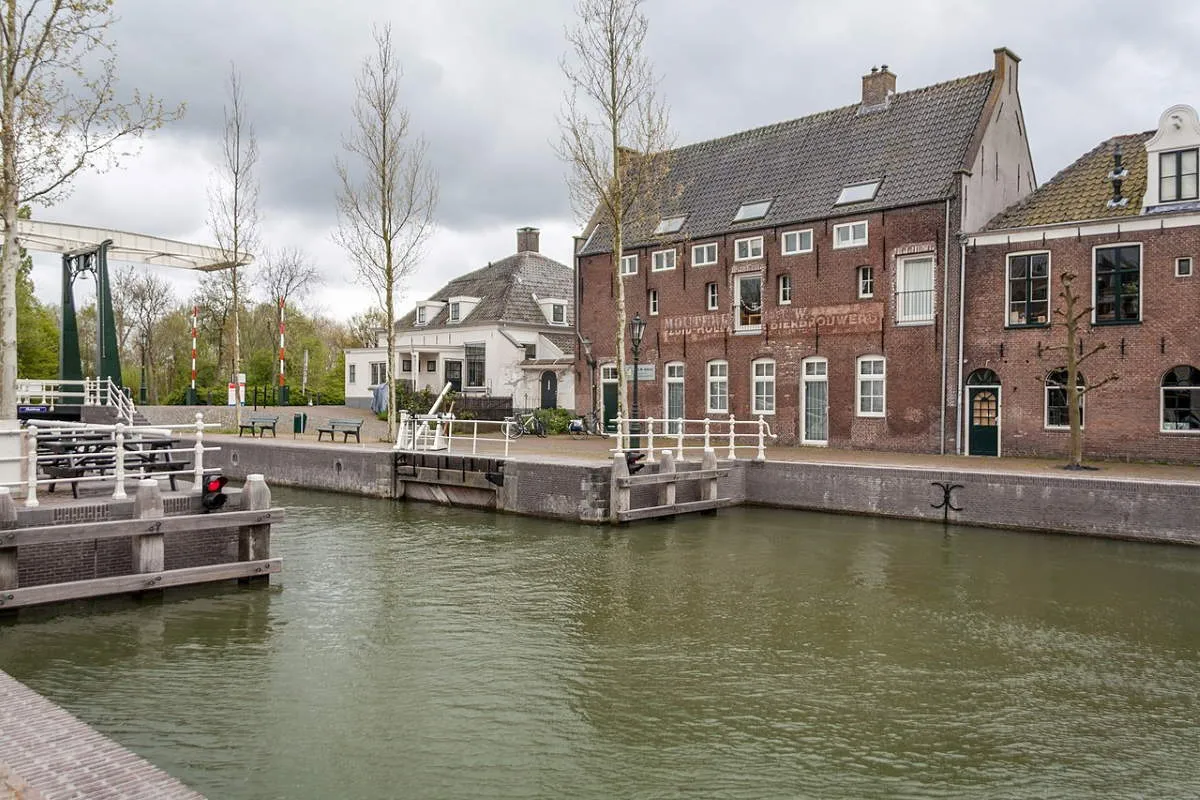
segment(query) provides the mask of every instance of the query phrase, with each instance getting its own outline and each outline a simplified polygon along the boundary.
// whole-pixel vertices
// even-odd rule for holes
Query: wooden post
[[[705,480],[703,484],[702,495],[702,500],[715,501],[718,499],[718,480],[715,476]],[[701,469],[707,471],[715,471],[717,468],[717,459],[714,451],[710,449],[705,449],[701,464]]]
[[[674,480],[659,485],[659,504],[666,506],[674,506],[676,502],[676,482]],[[676,473],[675,460],[670,449],[665,449],[662,454],[661,463],[659,469],[659,474],[669,474],[673,475]]]
[[[630,510],[630,488],[619,486],[619,479],[629,477],[628,466],[623,453],[618,452],[613,455],[610,489],[610,517],[614,522],[619,520],[619,513]]]
[[[17,522],[17,509],[8,487],[0,487],[0,590],[18,588],[18,548],[14,546],[4,546],[10,535],[4,532],[15,527]]]
[[[244,526],[239,528],[239,561],[255,561],[268,559],[270,555],[270,524]],[[243,510],[269,510],[271,503],[271,495],[263,474],[249,474],[243,487]],[[240,584],[251,584],[257,582],[269,582],[269,575],[264,575],[239,579]]]
[[[131,537],[133,570],[138,573],[156,573],[164,570],[164,534],[158,530]],[[164,518],[164,507],[160,489],[157,479],[146,478],[139,481],[134,503],[135,516],[139,519],[154,520]],[[150,525],[148,529],[156,526]]]

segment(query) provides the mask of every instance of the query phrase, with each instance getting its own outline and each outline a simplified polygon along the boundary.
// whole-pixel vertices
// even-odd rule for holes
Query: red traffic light
[[[206,490],[210,492],[216,492],[221,491],[228,480],[222,476],[217,476],[208,479],[206,486]]]

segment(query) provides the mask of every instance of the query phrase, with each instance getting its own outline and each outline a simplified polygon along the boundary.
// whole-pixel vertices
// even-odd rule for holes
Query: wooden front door
[[[999,456],[999,401],[1000,391],[999,387],[969,387],[969,416],[968,451],[969,455]]]
[[[557,379],[555,374],[550,371],[544,371],[541,375],[540,383],[541,385],[541,408],[548,409],[557,407]]]

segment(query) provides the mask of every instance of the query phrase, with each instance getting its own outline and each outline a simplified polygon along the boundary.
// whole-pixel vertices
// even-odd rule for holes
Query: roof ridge
[[[741,138],[751,138],[756,135],[765,135],[777,130],[828,117],[860,108],[863,104],[860,102],[816,112],[811,114],[740,131],[714,138],[691,143],[672,149],[670,153],[677,153],[719,143],[726,143]],[[985,76],[991,78],[994,70],[987,70],[982,72],[972,74],[896,93],[892,97],[893,101],[898,98],[921,94],[948,87],[953,84],[962,84],[981,79]]]

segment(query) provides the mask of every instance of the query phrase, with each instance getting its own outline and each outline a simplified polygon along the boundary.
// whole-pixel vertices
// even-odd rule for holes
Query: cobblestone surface
[[[0,766],[0,785],[0,800],[12,797],[27,800],[50,800],[119,798],[123,800],[203,800],[202,796],[136,755],[113,742],[6,674],[0,671]]]

